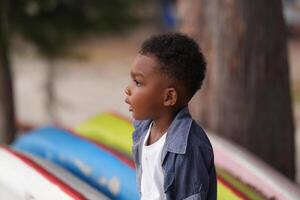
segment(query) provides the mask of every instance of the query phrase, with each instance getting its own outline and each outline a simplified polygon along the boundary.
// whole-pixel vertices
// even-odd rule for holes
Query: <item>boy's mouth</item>
[[[133,110],[132,106],[129,106],[129,112],[132,112]]]
[[[133,109],[127,97],[125,100],[125,104],[126,102],[129,106],[129,112],[132,112],[133,110]]]

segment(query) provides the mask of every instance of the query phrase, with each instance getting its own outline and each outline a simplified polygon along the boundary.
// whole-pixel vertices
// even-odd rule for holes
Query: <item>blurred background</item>
[[[208,1],[204,0],[115,0],[111,1],[87,0],[50,0],[46,1],[32,0],[1,0],[0,58],[0,142],[7,143],[13,141],[16,136],[34,128],[49,124],[55,124],[67,127],[73,127],[90,117],[105,111],[113,111],[130,118],[127,106],[124,102],[124,89],[130,80],[129,72],[130,66],[143,40],[154,34],[170,31],[178,31],[188,34],[196,40],[206,56],[208,67],[207,76],[203,87],[191,102],[190,109],[195,119],[208,130],[230,140],[254,153],[292,180],[300,183],[300,0],[249,1],[227,0]]]

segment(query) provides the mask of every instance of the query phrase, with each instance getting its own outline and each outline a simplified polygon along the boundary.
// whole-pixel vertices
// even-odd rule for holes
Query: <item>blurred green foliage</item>
[[[25,39],[35,44],[43,55],[50,57],[55,57],[61,54],[67,46],[75,40],[88,33],[104,33],[120,31],[132,26],[137,22],[137,18],[132,13],[132,7],[138,0],[53,0],[9,0],[9,11],[8,13],[11,31],[20,35]]]

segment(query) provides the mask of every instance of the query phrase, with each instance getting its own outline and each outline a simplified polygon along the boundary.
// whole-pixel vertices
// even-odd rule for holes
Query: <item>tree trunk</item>
[[[7,9],[7,1],[1,0],[0,11],[0,143],[5,143],[7,144],[13,141],[16,131],[15,123],[14,106],[12,79],[10,68],[10,65],[8,57],[8,37],[7,30],[8,32],[7,25],[8,27],[7,21],[7,17],[6,13]]]
[[[213,17],[205,20],[204,26],[200,25],[200,32],[207,29],[209,34],[208,40],[200,34],[201,39],[200,45],[211,46],[208,60],[213,60],[208,76],[209,88],[209,103],[204,105],[209,112],[204,125],[216,133],[232,140],[251,151],[273,166],[288,177],[294,180],[295,176],[295,161],[294,128],[291,105],[291,101],[289,77],[289,69],[287,59],[286,34],[282,10],[281,0],[264,1],[256,0],[250,1],[228,0],[219,0],[209,4],[213,6],[212,13]],[[201,0],[200,2],[208,3],[208,1]]]
[[[212,105],[211,105],[214,92],[213,82],[215,66],[214,61],[215,61],[214,57],[212,39],[212,27],[210,24],[214,15],[215,10],[214,1],[208,0],[182,0],[177,2],[180,25],[179,27],[180,31],[192,37],[196,40],[205,56],[207,64],[207,70],[205,79],[202,87],[201,92],[197,92],[194,96],[190,104],[191,113],[196,120],[203,125],[207,127],[211,127],[211,113]]]

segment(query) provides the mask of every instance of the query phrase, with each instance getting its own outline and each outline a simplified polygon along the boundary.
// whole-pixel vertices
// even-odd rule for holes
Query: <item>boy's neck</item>
[[[150,145],[154,143],[162,137],[167,131],[175,117],[178,112],[178,110],[175,111],[167,113],[159,118],[155,119],[153,119],[152,123],[151,131],[148,138],[147,145]]]

